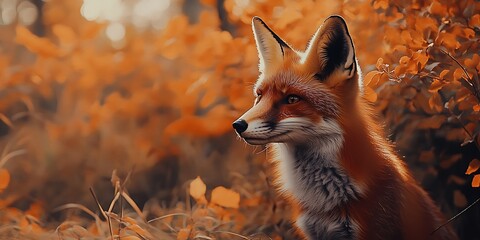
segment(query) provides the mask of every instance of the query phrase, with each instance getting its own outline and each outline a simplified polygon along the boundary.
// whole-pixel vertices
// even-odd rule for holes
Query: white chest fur
[[[337,158],[337,154],[333,154],[326,152],[322,152],[323,147],[318,145],[312,146],[293,146],[282,143],[274,144],[276,149],[277,154],[276,158],[279,162],[280,184],[282,190],[290,194],[306,208],[315,211],[327,212],[345,203],[350,199],[356,199],[359,192],[359,190],[339,165]]]
[[[309,235],[311,239],[322,239],[331,235],[335,239],[349,239],[354,236],[357,228],[355,222],[347,216],[343,216],[339,213],[335,214],[336,211],[350,200],[357,199],[360,193],[360,189],[345,172],[341,167],[338,161],[338,155],[343,143],[343,137],[339,135],[337,136],[326,136],[316,141],[301,145],[294,145],[283,143],[272,144],[277,154],[276,159],[279,165],[280,183],[281,190],[292,196],[295,200],[299,202],[303,208],[304,212],[297,221],[297,225]]]

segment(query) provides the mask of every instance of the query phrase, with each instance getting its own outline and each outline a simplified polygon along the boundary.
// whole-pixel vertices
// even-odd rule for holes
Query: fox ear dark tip
[[[261,23],[265,23],[264,22],[260,17],[256,16],[255,15],[252,19],[252,23],[253,23],[257,21]]]
[[[345,20],[342,16],[338,15],[333,15],[329,16],[328,18],[326,18],[324,22],[326,22],[330,20],[332,20],[342,23],[340,24],[346,25],[346,21]]]
[[[334,18],[344,20],[344,18],[340,15],[339,15],[333,14],[335,15],[331,15],[325,20],[331,19],[329,18]]]

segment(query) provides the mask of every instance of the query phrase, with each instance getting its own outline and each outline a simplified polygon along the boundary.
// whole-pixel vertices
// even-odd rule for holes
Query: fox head
[[[337,119],[342,111],[348,111],[346,107],[361,91],[361,81],[359,75],[359,68],[355,55],[354,46],[344,19],[338,16],[330,16],[316,32],[303,52],[295,50],[270,29],[259,17],[252,18],[252,25],[260,61],[259,66],[260,74],[254,88],[255,101],[253,107],[246,112],[237,120],[233,124],[234,129],[248,144],[261,145],[269,143],[281,143],[311,141],[316,138],[330,136],[337,136],[343,134]]]

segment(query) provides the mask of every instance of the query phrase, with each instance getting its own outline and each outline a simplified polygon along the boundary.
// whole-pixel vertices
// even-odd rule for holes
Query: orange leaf
[[[415,28],[417,33],[422,33],[427,29],[429,29],[435,32],[439,31],[438,30],[438,24],[436,19],[435,18],[427,17],[423,17],[417,16],[415,19]],[[419,34],[418,36],[419,38],[423,38],[423,34]]]
[[[204,197],[205,195],[206,190],[206,186],[204,182],[202,181],[200,177],[197,176],[197,178],[193,180],[190,184],[190,188],[189,192],[191,196],[195,199],[200,199]]]
[[[381,72],[377,71],[374,70],[366,74],[364,78],[364,85],[369,86],[370,84],[375,85],[378,80],[378,79],[380,76]]]
[[[214,0],[200,0],[201,3],[208,6],[214,6],[215,3],[216,5],[216,1]]]
[[[7,188],[9,184],[10,180],[10,174],[7,169],[1,168],[0,169],[0,192],[1,192]]]
[[[208,216],[209,212],[209,209],[203,208],[197,208],[193,211],[192,216],[192,218],[195,219],[200,219],[204,217]]]
[[[469,165],[465,173],[465,174],[469,175],[476,171],[480,168],[480,161],[477,159],[473,159],[469,164]]]
[[[463,76],[464,78],[464,72],[461,68],[457,68],[454,72],[453,76],[454,78],[454,80],[460,80]]]
[[[457,49],[461,46],[459,42],[457,41],[457,37],[455,34],[444,32],[446,31],[441,31],[437,39],[438,42],[439,40],[439,44],[440,44],[450,49]]]
[[[373,2],[373,8],[376,9],[387,9],[389,4],[390,3],[386,0],[377,0]]]
[[[290,8],[285,8],[281,15],[280,15],[279,19],[276,23],[276,26],[280,29],[282,29],[286,27],[287,25],[296,21],[303,18],[302,14],[298,11],[296,9]]]
[[[462,208],[466,206],[467,204],[467,200],[464,194],[458,190],[455,190],[453,195],[454,199],[454,205],[459,208]]]
[[[446,119],[446,117],[442,115],[434,115],[432,116],[421,120],[417,126],[418,128],[423,129],[436,129],[440,128],[445,121]]]
[[[185,228],[180,229],[178,233],[177,234],[177,240],[185,240],[190,239],[190,237],[192,230],[190,226],[188,226]]]
[[[474,176],[472,180],[472,184],[471,182],[472,187],[480,187],[480,174],[478,174]]]
[[[376,63],[376,67],[378,70],[382,70],[379,68],[383,65],[384,59],[383,58],[378,58]]]
[[[217,90],[219,89],[217,88],[208,88],[206,92],[202,98],[200,102],[200,106],[203,108],[207,108],[213,104],[220,94]]]
[[[427,91],[434,93],[434,92],[438,92],[438,90],[439,90],[443,87],[443,83],[442,82],[438,80],[434,80],[431,84],[429,90]]]
[[[470,18],[469,25],[473,27],[480,27],[480,14],[476,14]]]
[[[427,54],[425,53],[420,52],[422,51],[418,51],[413,54],[412,59],[415,59],[419,65],[421,70],[422,69],[423,69],[428,61],[429,58]]]
[[[252,207],[253,206],[257,206],[262,202],[263,198],[260,196],[255,196],[253,197],[252,197],[245,199],[242,200],[242,205],[244,206],[248,206]]]
[[[434,91],[428,101],[429,105],[429,107],[433,110],[438,111],[436,112],[440,112],[443,110],[444,106],[444,104],[439,94],[435,92]]]
[[[27,28],[20,25],[16,27],[16,36],[15,41],[19,44],[23,45],[29,50],[34,53],[44,57],[56,57],[60,55],[59,49],[50,41],[48,39],[39,37],[30,32]]]
[[[423,151],[421,152],[419,157],[419,161],[425,163],[429,163],[433,161],[435,156],[434,157],[434,152],[431,150],[427,150],[429,151]]]
[[[130,236],[122,236],[121,239],[124,240],[140,240],[143,239],[136,236],[132,236],[134,235]]]
[[[200,117],[196,116],[187,115],[171,123],[166,127],[165,132],[167,135],[171,136],[175,134],[188,134],[194,136],[218,136],[227,132],[232,131],[231,124],[235,119],[235,116],[228,114],[229,111],[225,105],[217,105],[209,111],[206,115]]]
[[[412,42],[413,40],[413,39],[410,32],[407,30],[405,30],[401,32],[400,37],[403,41],[404,43],[408,44]]]
[[[223,207],[235,208],[239,208],[240,197],[239,193],[221,186],[217,187],[212,191],[211,202]]]
[[[459,154],[455,154],[451,156],[446,158],[446,159],[441,160],[440,165],[440,167],[444,169],[448,169],[459,160],[461,159],[461,155]]]
[[[366,85],[364,95],[365,99],[371,102],[376,102],[377,98],[377,93],[371,88],[367,86]]]
[[[74,31],[69,27],[65,25],[59,24],[55,24],[52,28],[52,30],[55,35],[60,41],[60,43],[65,44],[70,44],[74,43],[77,39],[77,37]]]
[[[443,5],[437,1],[433,1],[431,5],[430,6],[429,12],[433,14],[434,14],[438,15],[443,16],[447,15],[447,7]]]
[[[472,58],[470,60],[469,58],[465,59],[464,64],[465,62],[466,67],[471,68],[476,68],[477,64],[479,64],[480,62],[480,56],[477,54],[473,54]]]
[[[85,22],[87,23],[83,23],[83,24],[80,35],[81,38],[84,39],[89,40],[87,39],[92,39],[99,35],[100,32],[105,28],[105,24],[99,24],[96,22]]]
[[[476,112],[480,112],[480,104],[477,104],[473,106],[473,110]]]
[[[406,56],[402,56],[399,61],[400,64],[405,65],[409,62],[410,58],[411,57]]]
[[[458,185],[464,185],[466,181],[463,177],[456,176],[454,175],[450,175],[448,179],[447,183],[454,183]]]
[[[471,29],[467,28],[466,28],[462,30],[463,32],[463,36],[466,36],[464,37],[470,39],[475,37],[475,31]]]
[[[144,239],[153,239],[153,236],[146,230],[141,227],[137,224],[133,224],[131,225],[127,225],[126,228],[134,232],[140,236]]]
[[[30,215],[36,218],[40,218],[43,215],[44,211],[44,207],[42,203],[40,202],[34,202],[26,212],[26,214]]]
[[[444,77],[451,71],[446,69],[444,70],[442,70],[439,75],[440,78],[443,79],[444,79]]]

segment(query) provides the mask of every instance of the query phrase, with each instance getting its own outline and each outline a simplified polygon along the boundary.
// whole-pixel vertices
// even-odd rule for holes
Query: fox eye
[[[293,104],[299,101],[300,101],[300,97],[296,95],[288,95],[286,99],[286,103],[289,104]]]

